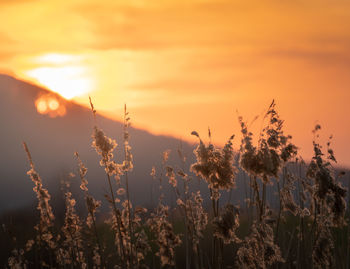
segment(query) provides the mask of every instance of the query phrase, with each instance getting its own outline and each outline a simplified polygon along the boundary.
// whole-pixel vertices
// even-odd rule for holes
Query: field
[[[28,175],[32,181],[37,198],[36,213],[18,212],[3,219],[1,235],[2,260],[4,268],[209,268],[350,268],[349,198],[345,185],[349,185],[349,175],[337,168],[335,155],[331,147],[331,137],[325,145],[320,145],[321,125],[315,125],[313,132],[314,157],[305,163],[290,135],[284,133],[283,120],[279,117],[274,100],[260,120],[262,128],[259,134],[251,133],[249,124],[240,116],[241,135],[228,137],[227,143],[221,148],[211,143],[203,143],[202,136],[193,130],[192,134],[199,139],[194,152],[195,162],[189,163],[181,148],[176,152],[164,151],[159,170],[150,166],[149,171],[158,189],[152,198],[158,204],[153,208],[135,204],[130,197],[129,175],[133,168],[132,146],[129,141],[130,116],[125,106],[123,137],[118,140],[124,152],[123,162],[117,163],[113,155],[118,142],[107,136],[99,126],[94,107],[90,100],[95,126],[92,132],[92,146],[100,158],[101,169],[104,169],[109,188],[103,201],[96,200],[89,192],[88,169],[84,164],[84,157],[74,152],[79,174],[70,176],[71,180],[62,183],[64,198],[64,209],[61,213],[55,211],[51,204],[51,197],[35,166],[35,159],[26,143],[22,144],[30,166]],[[84,199],[81,205],[74,196],[70,187],[78,182]],[[245,200],[239,205],[230,201],[237,192],[244,193]],[[206,184],[210,195],[203,195],[198,187],[197,181]],[[178,155],[180,165],[173,165],[169,160],[170,153]],[[240,151],[233,150],[232,139],[241,139]],[[237,188],[237,176],[244,178],[244,189]],[[99,212],[102,204],[109,204],[110,212]],[[171,195],[176,203],[169,205],[166,198]],[[208,130],[209,142],[212,133]],[[172,193],[164,191],[170,187]]]

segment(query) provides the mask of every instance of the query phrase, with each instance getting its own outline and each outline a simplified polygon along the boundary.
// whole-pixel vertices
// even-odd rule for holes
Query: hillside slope
[[[0,151],[0,213],[8,210],[30,205],[36,197],[32,191],[33,184],[25,172],[30,168],[22,145],[22,140],[27,143],[32,154],[36,167],[43,179],[44,185],[49,188],[50,192],[59,192],[60,180],[70,172],[77,171],[73,153],[77,150],[88,168],[89,187],[98,198],[102,199],[107,187],[103,169],[98,164],[99,158],[91,145],[91,136],[94,123],[91,111],[84,107],[65,100],[60,101],[65,103],[67,112],[65,116],[52,118],[47,115],[39,114],[36,110],[35,101],[39,95],[48,93],[48,91],[34,85],[18,80],[6,75],[0,75],[0,124],[1,128]],[[156,136],[140,129],[130,128],[130,142],[134,159],[134,169],[130,175],[132,198],[137,203],[150,204],[155,197],[151,197],[152,180],[150,176],[152,165],[161,164],[161,153],[169,148],[173,152],[171,161],[178,159],[176,152],[181,143],[186,154],[191,155],[193,147],[174,138],[163,136]],[[118,144],[122,143],[122,123],[98,116],[97,123],[105,132],[109,136],[117,140]],[[118,162],[122,161],[121,147],[119,145],[116,155]]]

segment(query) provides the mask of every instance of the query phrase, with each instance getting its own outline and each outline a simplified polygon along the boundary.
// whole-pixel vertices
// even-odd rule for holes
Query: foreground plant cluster
[[[8,268],[211,268],[349,268],[349,230],[346,218],[346,191],[339,181],[341,173],[337,174],[331,164],[336,161],[329,142],[325,151],[318,141],[319,124],[314,128],[314,156],[307,166],[298,155],[297,148],[291,141],[291,136],[284,134],[283,123],[275,109],[274,101],[262,119],[263,125],[260,134],[254,138],[243,118],[239,116],[242,138],[239,152],[232,150],[232,135],[222,149],[210,143],[205,145],[197,132],[192,133],[200,141],[194,152],[197,161],[186,170],[186,157],[179,151],[182,167],[172,166],[168,163],[169,151],[164,151],[161,171],[151,168],[151,176],[159,182],[160,193],[164,184],[170,184],[176,196],[176,208],[171,208],[165,203],[164,194],[160,195],[157,207],[150,210],[133,204],[130,199],[129,172],[134,168],[128,130],[130,119],[125,107],[123,144],[125,161],[118,163],[114,160],[113,152],[117,145],[116,141],[110,138],[96,125],[93,131],[92,144],[100,158],[100,165],[104,168],[109,189],[105,196],[111,213],[103,225],[95,216],[102,202],[95,199],[89,192],[86,168],[78,153],[75,153],[81,182],[80,188],[85,198],[87,215],[79,216],[76,210],[76,201],[69,190],[65,193],[65,216],[62,227],[57,225],[50,203],[50,195],[43,185],[26,144],[24,146],[31,168],[28,173],[35,186],[34,190],[37,196],[40,218],[34,228],[36,235],[23,246],[16,246],[8,260]],[[241,207],[223,199],[223,194],[236,188],[237,173],[244,173],[246,199]],[[206,182],[210,195],[210,207],[205,207],[202,193],[189,185],[195,177]],[[107,246],[106,233],[113,238],[112,248]],[[183,229],[179,233],[175,228],[181,221]],[[169,217],[175,212],[182,217],[174,218]],[[101,224],[108,228],[107,232],[101,229]],[[91,104],[94,117],[96,112]]]

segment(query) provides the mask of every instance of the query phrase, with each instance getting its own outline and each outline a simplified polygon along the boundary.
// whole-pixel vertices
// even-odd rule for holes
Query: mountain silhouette
[[[34,185],[26,173],[29,169],[29,163],[22,146],[23,140],[28,144],[35,166],[42,179],[44,187],[48,188],[53,197],[60,192],[60,181],[67,178],[68,174],[72,172],[78,175],[70,180],[79,187],[80,182],[74,152],[77,151],[88,169],[89,190],[99,199],[104,200],[103,196],[107,193],[108,187],[104,170],[99,164],[100,158],[91,146],[93,128],[95,124],[91,110],[75,103],[64,99],[49,91],[33,84],[19,80],[7,75],[0,75],[0,105],[1,109],[0,120],[1,131],[0,148],[0,213],[28,206],[32,206],[35,201],[35,195],[32,189]],[[160,167],[162,163],[162,152],[168,149],[172,151],[169,161],[173,164],[180,164],[177,152],[180,146],[185,154],[193,157],[192,153],[194,146],[171,137],[153,135],[146,131],[131,127],[129,131],[130,135],[130,143],[134,160],[134,169],[129,175],[131,194],[131,199],[136,203],[152,205],[157,202],[158,183],[149,175],[153,166]],[[96,120],[98,126],[103,129],[106,135],[116,140],[119,145],[115,153],[115,158],[118,163],[123,162],[123,153],[122,149],[123,123],[97,115]],[[52,117],[38,113],[35,106],[35,101],[40,95],[51,94],[66,106],[66,112],[65,116]]]

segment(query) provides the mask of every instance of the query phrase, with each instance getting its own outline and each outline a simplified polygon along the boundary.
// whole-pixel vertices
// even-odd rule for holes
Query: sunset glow
[[[240,129],[237,119],[237,111],[249,120],[260,114],[275,99],[287,128],[305,155],[310,157],[312,153],[312,128],[317,121],[322,125],[325,136],[334,135],[335,150],[338,154],[340,164],[348,160],[350,129],[347,116],[350,112],[347,102],[350,98],[349,51],[350,2],[342,0],[334,2],[329,0],[277,1],[262,2],[257,0],[247,2],[226,0],[160,1],[101,1],[97,4],[90,0],[55,1],[1,1],[0,17],[7,23],[0,26],[0,70],[40,85],[83,105],[88,106],[88,95],[92,96],[97,110],[119,120],[126,102],[133,117],[134,126],[146,129],[154,133],[172,135],[187,140],[193,139],[190,134],[193,129],[205,134],[209,125],[213,131],[213,141],[222,145],[232,133],[238,134]]]
[[[93,82],[91,77],[89,76],[88,67],[83,65],[80,58],[76,56],[63,54],[52,53],[38,56],[33,59],[32,63],[38,66],[38,67],[25,71],[25,75],[30,79],[35,81],[41,85],[59,94],[66,99],[71,99],[74,97],[85,94],[91,91],[93,87]]]
[[[350,268],[350,0],[98,0],[0,0],[0,130],[0,262],[3,268],[135,268],[178,269],[271,268]]]
[[[71,99],[76,96],[86,93],[91,89],[91,85],[89,79],[83,77],[84,68],[80,67],[42,67],[27,72],[28,76],[36,79],[40,84],[57,93],[67,99]]]

